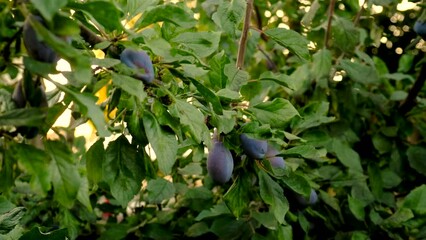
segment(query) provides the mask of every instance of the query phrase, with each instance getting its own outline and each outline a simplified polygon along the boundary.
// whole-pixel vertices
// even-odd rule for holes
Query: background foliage
[[[421,11],[420,4],[404,10],[398,0],[367,0],[360,8],[359,0],[331,1],[255,1],[243,69],[236,68],[236,63],[246,6],[244,0],[194,1],[169,2],[156,0],[80,1],[65,0],[45,1],[2,1],[0,5],[1,132],[0,145],[0,238],[5,239],[180,239],[184,238],[235,239],[426,239],[426,158],[425,92],[421,85],[412,102],[406,100],[416,80],[423,78],[424,41],[411,30]],[[29,13],[42,16],[47,24],[33,24],[39,37],[70,64],[71,70],[57,70],[54,64],[39,62],[29,57],[22,43],[22,26]],[[211,148],[213,128],[217,130],[235,160],[232,180],[222,185],[213,182],[206,170],[206,149]],[[38,76],[44,78],[44,84],[54,86],[47,93],[48,107],[28,105],[18,109],[11,100],[13,89],[20,79],[32,79]],[[286,162],[286,169],[272,168],[268,161],[248,159],[243,152],[239,137],[244,132],[277,146]],[[153,84],[146,84],[131,77],[131,72],[117,59],[124,48],[145,49],[153,61],[156,79]],[[88,122],[96,129],[96,138],[74,136],[77,127]],[[53,124],[67,108],[73,113],[70,127],[58,127]],[[306,206],[299,201],[301,196],[309,197],[312,188],[320,195],[317,204]],[[35,129],[39,134],[32,139],[23,137],[28,129]],[[53,75],[60,73],[67,79],[66,83],[55,81]],[[67,35],[69,43],[60,38]]]

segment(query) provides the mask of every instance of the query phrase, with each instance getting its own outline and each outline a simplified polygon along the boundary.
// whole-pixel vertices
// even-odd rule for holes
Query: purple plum
[[[154,70],[152,62],[150,58],[146,52],[142,50],[134,50],[126,48],[120,55],[120,60],[129,67],[138,70],[144,70],[139,73],[137,73],[134,77],[143,81],[147,83],[151,83],[154,79]]]
[[[250,158],[257,159],[263,159],[267,150],[268,145],[266,140],[260,140],[249,137],[248,135],[244,133],[240,135],[241,144],[245,154]]]
[[[229,181],[232,175],[234,164],[232,155],[230,151],[224,146],[222,142],[218,141],[215,141],[213,146],[208,155],[207,164],[207,169],[210,176],[214,181],[221,183],[225,183]]]

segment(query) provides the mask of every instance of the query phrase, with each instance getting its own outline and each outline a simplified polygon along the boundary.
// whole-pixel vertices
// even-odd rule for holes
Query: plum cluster
[[[154,79],[154,70],[152,62],[150,58],[146,52],[142,50],[135,50],[127,48],[120,54],[120,59],[122,63],[123,63],[129,67],[137,71],[137,73],[133,76],[136,78],[146,83],[151,83]]]
[[[279,153],[279,151],[265,140],[261,140],[252,138],[244,133],[240,135],[241,145],[245,154],[250,158],[255,159],[265,159],[269,161],[272,167],[281,168],[285,168],[285,162],[282,156],[277,156]]]

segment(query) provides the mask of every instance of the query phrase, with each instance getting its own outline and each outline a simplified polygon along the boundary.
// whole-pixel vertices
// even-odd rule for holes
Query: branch
[[[107,40],[99,36],[92,31],[81,23],[79,23],[81,37],[91,45],[93,46],[97,44],[102,42],[107,41]],[[115,46],[111,44],[106,48],[105,49],[117,55],[118,55],[118,51],[116,47]]]
[[[368,0],[364,0],[364,2],[360,7],[360,9],[357,14],[354,20],[354,25],[356,26],[359,22],[361,15],[364,9],[364,5],[366,4]]]
[[[414,108],[416,104],[416,99],[422,88],[426,80],[426,63],[422,63],[420,73],[417,78],[414,84],[410,90],[405,100],[400,104],[399,108],[399,112],[404,115]]]
[[[245,17],[243,29],[242,34],[240,40],[237,59],[236,67],[241,70],[244,64],[244,59],[246,47],[247,37],[250,24],[252,8],[253,6],[253,0],[247,0],[247,4]]]
[[[330,36],[331,28],[332,19],[334,14],[334,11],[336,0],[331,0],[329,7],[328,19],[326,31],[324,42],[325,48],[328,48],[329,46],[329,40]]]
[[[264,34],[262,30],[263,28],[262,18],[260,10],[258,6],[256,5],[254,5],[254,8],[256,17],[257,27],[260,33],[261,38],[265,41],[268,41],[268,37]]]

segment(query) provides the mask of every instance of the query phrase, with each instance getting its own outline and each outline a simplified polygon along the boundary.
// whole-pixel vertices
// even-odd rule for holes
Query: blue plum
[[[315,204],[318,200],[318,196],[315,190],[313,189],[311,189],[311,191],[309,199],[307,199],[303,196],[301,195],[297,195],[297,199],[300,204],[304,206],[311,205]]]
[[[210,176],[214,181],[221,183],[225,183],[229,181],[232,175],[234,164],[232,155],[230,151],[224,146],[222,142],[218,141],[215,141],[213,146],[208,155],[207,164],[207,169]]]
[[[285,168],[285,162],[283,158],[284,157],[276,156],[274,157],[268,157],[267,160],[269,160],[272,167],[279,168]]]
[[[150,58],[146,52],[142,50],[134,50],[126,48],[120,55],[120,60],[129,67],[138,70],[144,70],[139,73],[137,73],[134,77],[143,81],[147,83],[151,83],[154,79],[154,70],[152,62]]]
[[[415,23],[413,28],[416,33],[423,38],[424,37],[426,37],[426,22],[424,22],[417,20]]]
[[[269,144],[268,145],[267,150],[265,154],[266,159],[270,161],[271,166],[277,168],[285,168],[285,162],[283,157],[277,156],[275,155],[279,154],[279,152],[276,148]]]
[[[38,38],[37,34],[31,25],[29,19],[31,18],[43,24],[44,24],[44,20],[39,16],[30,15],[26,20],[23,27],[23,42],[29,56],[39,61],[49,63],[56,63],[59,59],[59,55],[49,46]]]
[[[263,159],[267,151],[267,149],[268,145],[266,140],[260,140],[249,137],[247,134],[244,133],[240,135],[241,144],[245,154],[250,158],[257,159]]]

